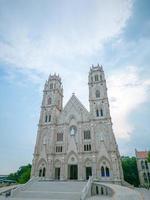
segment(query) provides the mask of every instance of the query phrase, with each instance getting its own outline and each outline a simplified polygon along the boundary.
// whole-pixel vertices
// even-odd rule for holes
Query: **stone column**
[[[84,180],[83,173],[83,169],[84,171],[83,166],[82,156],[79,156],[78,167],[78,180]]]
[[[48,179],[53,179],[53,170],[52,172],[53,168],[53,158],[50,156],[48,156],[47,170],[47,175],[46,175]]]
[[[33,158],[32,165],[31,173],[30,177],[35,177],[35,163]]]
[[[62,157],[61,165],[60,172],[60,180],[65,180],[65,164],[64,157]]]
[[[96,171],[96,156],[94,155],[92,155],[92,175],[95,180],[97,176]]]

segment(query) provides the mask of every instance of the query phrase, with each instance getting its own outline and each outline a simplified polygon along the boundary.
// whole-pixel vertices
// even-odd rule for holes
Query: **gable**
[[[59,123],[64,123],[62,122],[70,123],[71,120],[74,119],[77,121],[89,121],[89,112],[87,110],[78,99],[74,94],[73,94],[69,101],[68,101],[61,114],[60,115],[59,119]]]

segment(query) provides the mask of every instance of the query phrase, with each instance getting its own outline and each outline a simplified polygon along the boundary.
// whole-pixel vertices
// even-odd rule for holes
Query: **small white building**
[[[102,181],[111,181],[119,183],[123,180],[122,168],[118,149],[112,128],[112,125],[109,106],[105,76],[102,66],[95,66],[97,67],[92,66],[90,70],[88,79],[89,93],[89,104],[90,110],[88,111],[73,93],[72,96],[63,108],[63,89],[60,76],[55,75],[50,75],[44,86],[43,97],[37,136],[32,167],[32,177],[42,176],[48,179],[57,179],[64,180],[71,179],[84,180],[91,176]],[[75,82],[75,77],[72,78]]]
[[[135,150],[135,152],[137,164],[138,171],[140,183],[141,186],[150,186],[150,162],[149,164],[147,160],[148,156],[148,151],[139,151]]]

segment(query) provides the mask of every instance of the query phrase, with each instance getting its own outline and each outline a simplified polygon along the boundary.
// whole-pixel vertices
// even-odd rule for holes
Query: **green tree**
[[[122,162],[122,166],[124,175],[125,182],[126,181],[132,185],[137,186],[135,187],[139,186],[139,179],[137,167],[136,158],[134,157],[122,156],[121,158]]]
[[[148,158],[147,159],[150,164],[150,150],[148,153]]]
[[[27,164],[29,165],[22,166],[16,171],[18,172],[12,173],[8,176],[8,179],[14,180],[18,183],[26,183],[30,178],[31,168],[31,164]]]

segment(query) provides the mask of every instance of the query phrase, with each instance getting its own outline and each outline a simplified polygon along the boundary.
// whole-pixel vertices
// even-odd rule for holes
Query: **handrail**
[[[93,178],[94,177],[90,176],[87,183],[86,184],[83,189],[81,193],[80,200],[85,200],[91,190],[90,191],[93,180]]]
[[[21,187],[18,187],[15,189],[11,191],[11,196],[14,197],[15,196],[17,192],[25,190],[27,187],[28,186],[31,184],[33,184],[31,183],[37,179],[39,178],[36,177],[31,178],[27,183],[26,183],[22,185],[19,186]]]
[[[10,186],[2,188],[1,188],[0,192],[0,196],[3,195],[8,195],[9,194],[10,195],[12,190],[16,188],[18,186],[16,185],[12,185],[14,186]]]

